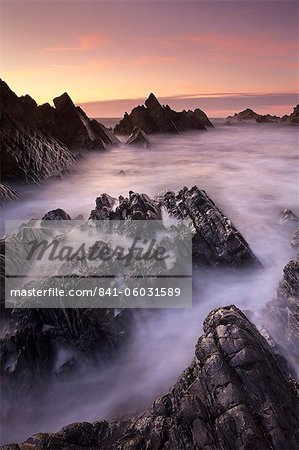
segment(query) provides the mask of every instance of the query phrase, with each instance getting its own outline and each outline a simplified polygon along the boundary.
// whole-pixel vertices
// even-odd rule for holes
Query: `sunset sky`
[[[279,114],[289,113],[298,99],[298,2],[270,0],[264,1],[137,1],[6,1],[1,0],[1,76],[18,95],[29,93],[39,103],[49,102],[66,90],[76,104],[82,104],[87,113],[94,117],[119,117],[153,92],[166,103],[177,109],[200,107],[212,116],[224,116],[249,106],[261,113],[269,112]]]

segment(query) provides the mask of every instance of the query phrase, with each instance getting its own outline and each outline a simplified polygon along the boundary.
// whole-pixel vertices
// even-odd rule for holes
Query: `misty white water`
[[[122,145],[105,152],[85,152],[83,157],[71,173],[63,178],[49,181],[40,186],[34,185],[23,187],[23,199],[6,207],[3,212],[6,219],[22,219],[39,218],[50,209],[63,208],[73,217],[82,213],[86,219],[94,207],[96,197],[105,192],[113,196],[128,195],[128,191],[143,192],[152,196],[170,189],[176,190],[184,186],[196,185],[207,192],[217,205],[242,233],[255,253],[264,265],[264,269],[251,273],[234,273],[209,270],[194,274],[195,292],[193,310],[163,310],[140,323],[134,340],[124,355],[110,367],[84,368],[75,379],[58,382],[48,387],[48,391],[33,403],[22,404],[21,408],[24,413],[14,421],[11,417],[2,429],[2,442],[23,440],[33,433],[56,431],[63,426],[74,421],[94,421],[146,405],[158,395],[165,393],[192,359],[196,342],[202,331],[202,321],[213,307],[234,304],[244,309],[251,309],[255,314],[255,321],[259,322],[259,312],[274,296],[284,266],[295,254],[288,241],[294,230],[293,225],[278,224],[276,215],[287,207],[298,214],[298,128],[274,124],[225,126],[216,120],[216,128],[203,132],[190,132],[175,136],[164,135],[150,136],[154,146],[149,150]],[[59,364],[70,356],[62,349]],[[119,174],[122,169],[126,175]]]

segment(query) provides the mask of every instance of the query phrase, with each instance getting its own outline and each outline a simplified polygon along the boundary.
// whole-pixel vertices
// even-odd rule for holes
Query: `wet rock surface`
[[[170,215],[180,219],[191,219],[194,229],[194,235],[192,244],[193,248],[193,260],[199,263],[210,265],[217,265],[235,267],[247,266],[260,264],[242,235],[234,226],[229,219],[225,216],[208,196],[205,191],[201,190],[196,186],[189,189],[185,187],[177,193],[171,192],[167,192],[160,201]]]
[[[130,114],[125,113],[124,118],[115,126],[114,131],[117,134],[130,135],[136,126],[141,129],[147,134],[158,133],[179,133],[183,131],[195,129],[199,130],[203,130],[207,127],[214,127],[204,112],[199,109],[179,112],[174,111],[168,106],[162,106],[153,93],[151,93],[144,105],[135,107]]]
[[[239,309],[233,305],[213,310],[204,321],[204,333],[197,342],[194,360],[182,374],[169,392],[156,400],[151,407],[135,416],[110,422],[102,421],[91,423],[75,423],[65,427],[57,433],[34,435],[19,447],[24,450],[30,445],[32,449],[50,448],[54,449],[69,448],[79,449],[83,448],[128,450],[147,449],[183,450],[187,449],[232,450],[266,449],[285,450],[297,447],[299,436],[299,407],[298,386],[285,371],[267,343],[254,326]]]
[[[145,132],[141,129],[137,127],[135,127],[132,132],[132,133],[126,143],[126,144],[140,146],[144,148],[149,148],[151,147],[151,143],[148,137]]]
[[[6,183],[1,183],[0,186],[0,206],[2,206],[6,203],[17,199],[19,198],[19,195],[17,191]]]
[[[277,298],[268,304],[268,311],[269,323],[267,325],[275,339],[282,348],[281,352],[286,355],[294,366],[299,364],[299,260],[298,257],[290,261],[283,269],[283,277],[279,284],[277,291]]]
[[[259,262],[242,235],[217,207],[205,192],[195,186],[190,189],[185,187],[177,193],[169,192],[153,200],[145,194],[140,194],[130,191],[129,198],[119,197],[118,201],[105,194],[96,199],[96,208],[90,213],[90,219],[110,219],[121,220],[125,219],[144,220],[162,220],[162,209],[166,210],[169,215],[178,219],[186,219],[191,221],[194,229],[192,245],[194,262],[202,265],[235,267],[250,266],[260,266]]]

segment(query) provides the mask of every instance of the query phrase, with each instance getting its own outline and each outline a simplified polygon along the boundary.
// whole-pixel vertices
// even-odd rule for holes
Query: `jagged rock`
[[[291,239],[291,245],[295,248],[299,248],[299,229],[297,229],[293,235]]]
[[[65,173],[75,163],[76,159],[71,153],[65,145],[60,142],[54,137],[42,131],[36,124],[34,110],[37,105],[27,98],[19,99],[10,89],[5,82],[1,81],[1,99],[2,103],[1,114],[1,144],[2,142],[1,155],[2,162],[1,169],[1,176],[2,180],[13,180],[38,181]]]
[[[53,100],[56,109],[55,122],[55,134],[59,139],[73,149],[106,149],[109,145],[118,143],[119,142],[112,132],[95,120],[90,120],[80,107],[76,107],[66,92]]]
[[[147,148],[151,147],[151,143],[148,137],[145,132],[141,129],[137,127],[135,127],[132,132],[132,133],[126,143],[127,144],[132,145],[136,145],[141,146],[145,148]]]
[[[60,209],[56,209],[48,212],[42,217],[42,220],[71,220],[71,218],[64,210]]]
[[[19,196],[18,192],[13,188],[7,184],[5,183],[1,183],[0,186],[0,206],[1,206],[6,203],[17,199]]]
[[[281,120],[281,118],[277,116],[268,114],[266,115],[258,115],[257,119],[256,117],[256,122],[259,123],[267,123],[280,122]]]
[[[259,114],[249,108],[246,109],[238,113],[235,113],[234,116],[229,116],[226,118],[226,122],[229,123],[235,123],[247,121],[255,121],[259,115]]]
[[[271,302],[267,305],[268,320],[267,325],[275,339],[279,343],[283,349],[283,353],[287,354],[290,360],[295,364],[299,363],[299,258],[292,260],[283,268],[284,275],[278,286],[276,299]]]
[[[299,105],[296,105],[294,108],[292,113],[288,116],[289,115],[284,115],[281,120],[283,122],[292,123],[290,124],[295,124],[299,123]]]
[[[129,191],[129,198],[119,197],[118,206],[115,208],[117,200],[106,194],[102,195],[96,199],[96,208],[92,210],[89,218],[99,220],[103,219],[122,220],[130,219],[133,220],[161,220],[161,209],[158,203],[145,194],[140,194]]]
[[[287,209],[278,214],[278,217],[279,223],[290,222],[298,222],[299,220],[298,216],[291,210],[289,209]]]
[[[165,208],[170,215],[180,219],[191,219],[194,229],[194,235],[192,243],[193,249],[193,258],[195,262],[205,265],[216,265],[236,267],[255,265],[259,266],[260,264],[242,235],[215,205],[205,192],[195,186],[189,190],[186,186],[176,194],[172,192],[168,192],[163,196],[153,200],[145,194],[140,194],[130,191],[129,198],[119,197],[118,207],[115,207],[117,200],[105,194],[97,198],[95,209],[91,211],[90,218],[99,220],[106,219],[122,220],[126,219],[139,220],[161,220],[161,208]]]
[[[193,258],[196,262],[209,265],[218,265],[238,267],[252,265],[259,265],[260,263],[251,250],[242,235],[217,207],[204,191],[199,190],[196,185],[190,189],[185,187],[176,194],[168,191],[160,201],[171,216],[183,219],[187,218],[191,219],[194,227],[194,235],[192,243],[193,253]]]
[[[204,112],[199,109],[192,111],[186,111],[178,112],[174,111],[168,106],[162,106],[159,102],[155,95],[151,93],[144,105],[135,107],[130,114],[125,113],[124,118],[115,126],[114,133],[119,134],[130,135],[133,131],[135,127],[142,129],[146,134],[157,133],[177,133],[191,129],[206,129],[206,127],[214,127]]]
[[[1,80],[1,100],[2,104],[1,113],[2,166],[1,171],[2,180],[20,180],[37,182],[47,178],[63,174],[75,163],[76,158],[69,150],[100,149],[105,149],[109,146],[118,144],[119,140],[114,136],[113,132],[95,120],[90,120],[81,108],[75,106],[67,93],[54,99],[55,108],[47,104],[37,106],[36,102],[29,96],[18,97],[8,86],[5,82]]]
[[[252,109],[248,108],[238,113],[235,113],[234,116],[228,116],[225,123],[229,125],[230,124],[251,121],[255,121],[258,123],[287,123],[294,124],[299,123],[299,106],[298,104],[290,115],[284,115],[281,119],[279,116],[267,114],[266,115],[262,115],[255,112]]]
[[[116,420],[112,422],[78,423],[63,428],[59,433],[36,435],[25,442],[34,444],[34,450],[45,448],[50,440],[57,439],[58,446],[77,445],[79,449],[91,447],[113,450],[141,450],[145,449],[178,450],[196,449],[209,450],[243,450],[262,449],[285,450],[297,447],[299,436],[299,402],[298,387],[285,371],[267,343],[254,326],[236,306],[228,306],[211,311],[204,323],[204,335],[199,338],[196,347],[194,360],[167,394],[157,399],[150,408],[132,418]]]

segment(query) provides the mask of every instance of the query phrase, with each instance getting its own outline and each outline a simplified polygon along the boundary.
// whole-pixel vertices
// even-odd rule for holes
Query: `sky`
[[[136,105],[143,103],[150,92],[175,109],[200,107],[213,117],[222,117],[250,106],[259,113],[288,114],[298,100],[298,48],[299,34],[298,2],[273,0],[172,1],[168,0],[102,1],[47,1],[40,0],[30,1],[0,0],[1,45],[0,50],[1,76],[18,95],[29,94],[40,104],[51,101],[66,90],[76,104],[81,105],[91,117],[119,117]]]

